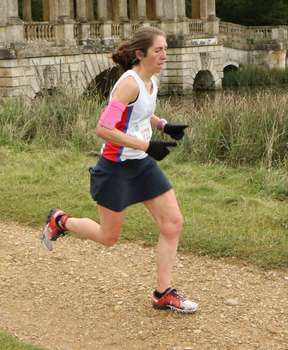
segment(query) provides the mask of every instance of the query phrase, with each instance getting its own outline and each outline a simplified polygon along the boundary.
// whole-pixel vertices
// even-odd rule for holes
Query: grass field
[[[214,257],[232,257],[252,262],[264,268],[288,267],[288,227],[286,194],[288,189],[287,173],[283,170],[269,172],[265,168],[250,167],[234,168],[218,164],[202,164],[195,162],[178,163],[177,151],[159,163],[174,187],[185,222],[179,246],[181,251]],[[86,217],[98,220],[97,207],[89,193],[89,166],[96,165],[97,157],[89,157],[79,152],[57,149],[16,152],[3,146],[0,150],[1,168],[1,194],[0,211],[2,220],[12,220],[39,228],[43,226],[50,208],[59,207],[68,212],[69,216]],[[141,203],[127,209],[122,238],[138,242],[145,245],[156,245],[159,232],[152,218]]]

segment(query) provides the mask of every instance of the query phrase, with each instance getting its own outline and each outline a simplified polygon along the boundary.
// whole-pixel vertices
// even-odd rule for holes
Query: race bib
[[[150,117],[139,122],[135,127],[135,134],[137,138],[144,140],[150,140],[152,135],[152,130],[150,121]]]

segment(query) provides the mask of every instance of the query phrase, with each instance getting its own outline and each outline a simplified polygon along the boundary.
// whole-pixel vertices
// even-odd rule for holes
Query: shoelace
[[[184,299],[176,293],[177,291],[178,290],[174,289],[172,290],[167,294],[166,294],[164,298],[166,299],[168,296],[171,296],[175,298],[176,299],[178,299],[182,301],[185,301],[185,299]]]
[[[62,230],[57,227],[55,233],[51,239],[49,240],[54,241],[56,241],[61,235],[65,236],[66,233]]]

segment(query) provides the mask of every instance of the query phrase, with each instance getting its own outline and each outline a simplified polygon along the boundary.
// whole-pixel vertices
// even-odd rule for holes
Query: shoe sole
[[[48,223],[44,228],[42,232],[41,238],[41,242],[44,249],[48,251],[49,251],[53,250],[54,246],[54,242],[51,242],[51,246],[50,249],[47,245],[46,247],[45,240],[44,242],[46,228],[48,227]]]
[[[170,305],[166,305],[160,306],[153,304],[153,308],[156,309],[161,310],[170,309],[177,312],[182,313],[192,313],[196,312],[197,308],[193,309],[180,309],[176,307]]]
[[[52,240],[51,242],[51,246],[50,248],[46,246],[45,242],[44,241],[45,234],[44,233],[49,224],[51,217],[54,211],[60,209],[58,208],[53,208],[55,209],[51,209],[47,217],[46,221],[46,225],[43,230],[42,233],[41,237],[41,241],[42,245],[45,250],[49,251],[53,250],[54,246],[54,242]]]

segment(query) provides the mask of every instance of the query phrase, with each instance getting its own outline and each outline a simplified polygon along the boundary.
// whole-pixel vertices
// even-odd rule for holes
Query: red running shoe
[[[198,307],[198,304],[184,299],[181,297],[176,293],[176,289],[171,290],[171,288],[168,288],[165,292],[165,293],[161,298],[157,298],[154,290],[153,297],[153,307],[156,309],[170,309],[183,313],[191,313],[196,311]]]
[[[60,235],[65,235],[65,231],[67,231],[65,224],[67,220],[69,217],[66,213],[61,210],[57,208],[56,209],[52,209],[49,214],[46,221],[47,225],[44,228],[41,236],[41,240],[43,248],[50,251],[54,248],[54,243]],[[56,220],[58,219],[58,217],[61,224],[61,228],[58,224]]]

